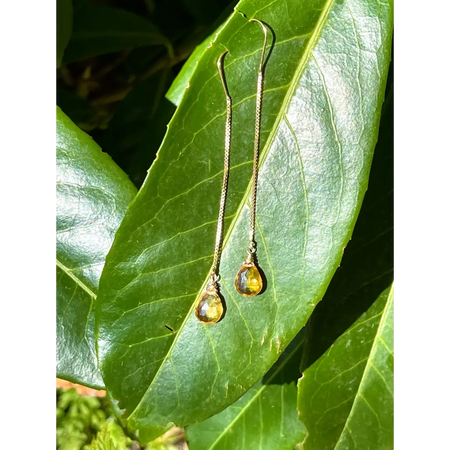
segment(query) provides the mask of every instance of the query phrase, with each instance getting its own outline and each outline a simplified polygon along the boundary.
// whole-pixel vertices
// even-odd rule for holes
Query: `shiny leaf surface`
[[[128,178],[88,135],[80,129],[57,107],[57,178],[56,182],[57,194],[57,377],[94,387],[103,387],[103,382],[97,367],[94,334],[94,308],[100,275],[103,269],[105,257],[111,246],[114,235],[136,190]]]
[[[376,139],[390,55],[392,16],[391,5],[373,0],[283,2],[242,0],[237,7],[249,17],[256,17],[270,24],[276,35],[276,42],[267,64],[263,115],[257,221],[258,260],[267,280],[267,287],[259,297],[243,298],[234,291],[234,277],[244,258],[247,244],[256,76],[263,36],[260,28],[236,11],[201,59],[173,119],[157,157],[142,188],[119,229],[101,278],[96,321],[100,364],[106,386],[124,410],[132,428],[170,423],[183,425],[204,420],[235,402],[268,370],[305,323],[326,290],[354,226],[366,187]],[[194,306],[207,281],[211,265],[222,174],[225,101],[215,63],[224,47],[230,49],[224,65],[233,103],[232,166],[226,216],[226,233],[220,270],[221,291],[226,303],[226,316],[216,325],[204,326],[195,319]]]

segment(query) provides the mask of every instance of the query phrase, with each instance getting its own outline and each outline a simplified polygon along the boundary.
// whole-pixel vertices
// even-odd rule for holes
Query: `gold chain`
[[[254,148],[253,170],[252,177],[252,185],[250,203],[250,216],[249,239],[247,262],[254,262],[256,251],[255,230],[256,212],[257,194],[257,190],[259,158],[260,136],[261,130],[261,117],[264,77],[264,62],[267,43],[268,29],[262,22],[256,19],[250,19],[250,21],[258,23],[261,27],[264,33],[264,41],[258,73],[257,83],[256,104],[255,125]]]
[[[225,136],[224,163],[222,189],[220,201],[219,213],[213,262],[211,275],[212,277],[212,283],[215,284],[217,280],[217,273],[221,252],[223,237],[224,218],[228,185],[230,162],[231,134],[232,114],[232,101],[227,86],[224,73],[223,66],[225,55],[229,52],[226,49],[218,58],[217,65],[224,90],[226,98],[226,113]]]

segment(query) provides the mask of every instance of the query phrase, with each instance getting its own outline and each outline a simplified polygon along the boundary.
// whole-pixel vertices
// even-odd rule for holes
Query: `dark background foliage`
[[[166,99],[165,95],[171,83],[192,51],[208,36],[229,13],[238,1],[220,0],[118,0],[101,1],[73,0],[73,33],[57,75],[57,103],[66,114],[82,129],[90,134],[94,139],[130,177],[137,187],[141,185],[160,145],[175,106]],[[118,8],[131,13],[153,25],[159,34],[168,39],[167,45],[144,45],[142,35],[134,39],[126,32],[137,28],[134,15],[128,29],[122,17],[112,18],[104,10],[96,11],[101,6]],[[116,42],[117,51],[110,53],[112,40]]]

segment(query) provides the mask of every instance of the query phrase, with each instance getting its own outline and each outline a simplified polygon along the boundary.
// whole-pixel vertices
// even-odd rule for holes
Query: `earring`
[[[254,153],[250,210],[249,242],[248,247],[248,255],[238,272],[235,279],[235,287],[238,293],[247,297],[252,297],[258,295],[261,291],[263,287],[263,283],[262,278],[256,265],[257,261],[256,251],[255,228],[257,187],[258,173],[261,119],[261,115],[264,75],[264,63],[268,31],[266,26],[260,21],[256,19],[250,19],[250,21],[258,23],[261,27],[264,33],[264,40],[260,63],[258,73],[257,83],[256,108],[254,146]]]
[[[219,293],[219,288],[218,283],[219,279],[218,272],[222,247],[224,218],[229,175],[231,136],[232,108],[231,98],[229,94],[223,69],[223,64],[225,56],[228,52],[226,49],[218,58],[217,65],[226,98],[226,114],[225,137],[224,162],[223,178],[215,245],[213,263],[209,282],[201,296],[195,310],[196,317],[201,322],[207,324],[212,324],[217,322],[222,318],[224,310],[223,302]]]

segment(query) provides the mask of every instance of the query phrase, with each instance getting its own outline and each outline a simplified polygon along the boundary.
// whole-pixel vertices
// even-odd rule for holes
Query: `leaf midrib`
[[[354,398],[351,409],[348,415],[343,428],[341,432],[334,448],[337,449],[347,427],[347,425],[350,421],[353,415],[355,405],[357,396],[365,382],[365,379],[367,375],[369,366],[372,359],[380,337],[383,326],[384,325],[387,313],[389,310],[390,306],[393,296],[393,285],[391,285],[387,301],[383,311],[371,349],[371,350],[367,359],[363,374]]]
[[[275,120],[274,124],[260,155],[260,162],[259,167],[261,168],[264,163],[270,148],[276,136],[281,121],[289,105],[294,90],[300,77],[306,68],[306,64],[317,42],[326,20],[335,0],[327,0],[316,24],[303,54],[299,62],[286,93],[282,104]],[[158,378],[168,358],[169,358],[186,323],[189,319],[196,304],[197,298],[205,288],[209,278],[206,278],[195,299],[191,307],[185,317],[171,346],[153,378],[138,404],[128,418],[129,421],[139,409],[143,400],[151,388]],[[238,207],[234,218],[224,238],[222,249],[226,247],[236,224],[249,197],[251,188],[251,182],[249,182],[246,190]],[[228,24],[237,14],[241,14],[238,10],[239,3],[234,9],[234,11],[227,23]],[[215,42],[220,34],[225,28],[224,26],[216,36]],[[260,12],[256,10],[252,18]]]

